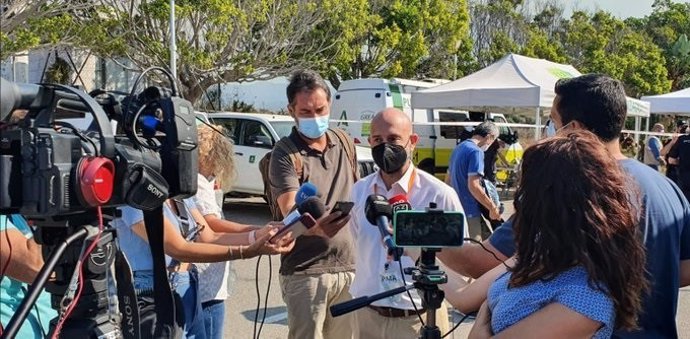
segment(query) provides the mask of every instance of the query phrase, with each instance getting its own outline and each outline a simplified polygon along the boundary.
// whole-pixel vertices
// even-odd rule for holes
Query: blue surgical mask
[[[316,139],[324,135],[324,134],[328,128],[329,122],[329,116],[327,115],[310,118],[298,118],[298,131],[302,134],[308,138],[312,139]]]

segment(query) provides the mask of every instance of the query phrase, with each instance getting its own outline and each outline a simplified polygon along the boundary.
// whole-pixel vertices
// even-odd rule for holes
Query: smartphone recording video
[[[399,211],[394,214],[393,227],[394,225],[394,232],[393,236],[395,245],[401,247],[415,247],[432,248],[455,247],[461,246],[463,242],[464,226],[464,214],[460,212],[427,211]]]

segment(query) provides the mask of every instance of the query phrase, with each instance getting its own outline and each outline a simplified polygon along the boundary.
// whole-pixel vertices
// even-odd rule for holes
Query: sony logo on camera
[[[147,190],[158,197],[159,198],[163,197],[164,195],[164,193],[152,184],[150,184],[147,186]]]

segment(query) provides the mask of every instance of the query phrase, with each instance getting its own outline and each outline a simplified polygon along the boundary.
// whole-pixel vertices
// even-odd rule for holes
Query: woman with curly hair
[[[500,337],[563,338],[585,337],[592,338],[609,338],[615,329],[634,329],[637,325],[637,316],[641,309],[641,298],[649,287],[645,275],[645,251],[637,224],[639,203],[630,198],[636,196],[636,188],[596,136],[587,130],[561,132],[554,137],[542,140],[525,151],[523,159],[523,170],[514,200],[516,212],[514,223],[517,249],[515,267],[498,277],[490,287],[486,302],[481,309],[471,333],[470,338]]]

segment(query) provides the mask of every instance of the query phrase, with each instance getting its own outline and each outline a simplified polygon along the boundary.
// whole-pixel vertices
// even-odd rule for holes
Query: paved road
[[[265,257],[259,262],[258,279],[256,278],[257,259],[238,261],[233,263],[236,274],[236,279],[233,285],[232,295],[226,305],[225,338],[236,339],[246,339],[253,338],[254,328],[254,318],[258,302],[256,287],[257,280],[261,295],[262,311],[270,273],[271,282],[268,296],[266,318],[260,333],[262,339],[281,339],[287,337],[287,330],[286,309],[281,297],[278,280],[279,257],[275,256],[272,258],[272,269],[269,269],[269,260]],[[224,208],[226,217],[239,222],[255,224],[265,224],[270,218],[268,208],[259,197],[248,199],[227,199]],[[680,291],[677,322],[679,327],[679,334],[681,339],[690,339],[690,288],[685,288]],[[466,338],[472,325],[471,319],[462,324],[448,337],[457,339]],[[454,313],[454,321],[458,321],[459,317]]]

